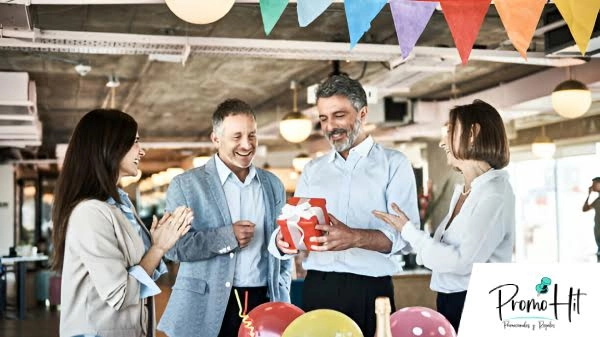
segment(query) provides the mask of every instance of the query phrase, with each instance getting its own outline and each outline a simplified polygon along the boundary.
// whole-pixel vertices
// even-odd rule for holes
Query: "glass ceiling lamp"
[[[581,116],[589,110],[592,102],[591,92],[584,83],[571,79],[570,72],[570,68],[567,68],[568,76],[570,79],[559,84],[554,90],[551,96],[553,109],[561,116],[567,118],[576,118]]]
[[[306,154],[302,153],[298,155],[292,160],[292,165],[295,171],[301,173],[306,164],[312,160],[312,158]]]
[[[279,126],[282,137],[289,142],[295,143],[299,143],[305,140],[310,136],[313,127],[312,122],[310,119],[298,111],[297,104],[297,86],[295,81],[292,81],[290,87],[293,92],[293,111],[284,116]]]
[[[544,159],[551,159],[556,151],[556,146],[550,138],[545,135],[545,129],[542,125],[542,131],[541,135],[537,136],[532,144],[532,152],[537,158]]]
[[[204,0],[165,0],[168,7],[176,16],[185,21],[195,24],[208,24],[217,21],[226,15],[231,9],[235,1],[236,0],[214,0],[210,1]]]

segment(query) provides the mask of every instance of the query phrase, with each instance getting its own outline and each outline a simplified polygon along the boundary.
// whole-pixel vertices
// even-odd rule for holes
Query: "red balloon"
[[[291,322],[304,313],[304,311],[296,306],[288,303],[280,302],[267,302],[256,307],[248,313],[253,330],[249,329],[243,321],[238,332],[238,337],[252,337],[251,331],[255,332],[253,337],[280,337]]]
[[[449,321],[441,314],[429,308],[421,307],[408,307],[399,310],[392,314],[390,318],[390,326],[393,337],[455,337],[456,333]]]

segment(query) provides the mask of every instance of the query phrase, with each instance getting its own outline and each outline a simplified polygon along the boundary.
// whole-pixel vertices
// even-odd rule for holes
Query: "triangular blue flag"
[[[351,49],[357,44],[360,39],[370,28],[370,23],[378,14],[386,4],[388,0],[344,0],[345,10],[348,26],[350,37]]]
[[[297,10],[298,20],[300,27],[306,27],[327,9],[331,4],[334,0],[297,0]]]

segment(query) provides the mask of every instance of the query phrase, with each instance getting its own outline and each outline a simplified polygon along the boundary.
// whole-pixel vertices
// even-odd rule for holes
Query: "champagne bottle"
[[[390,301],[388,297],[378,297],[375,302],[376,324],[376,330],[375,337],[393,337],[391,331],[390,324],[390,320],[391,308]]]

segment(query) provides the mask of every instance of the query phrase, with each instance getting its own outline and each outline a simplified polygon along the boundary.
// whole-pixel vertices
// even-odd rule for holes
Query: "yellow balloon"
[[[173,13],[180,18],[185,21],[196,24],[206,24],[214,22],[220,19],[230,11],[235,1],[236,0],[166,0],[166,4]]]
[[[312,311],[306,313],[297,318],[286,328],[281,337],[364,337],[358,325],[349,317],[335,310],[320,309]]]

